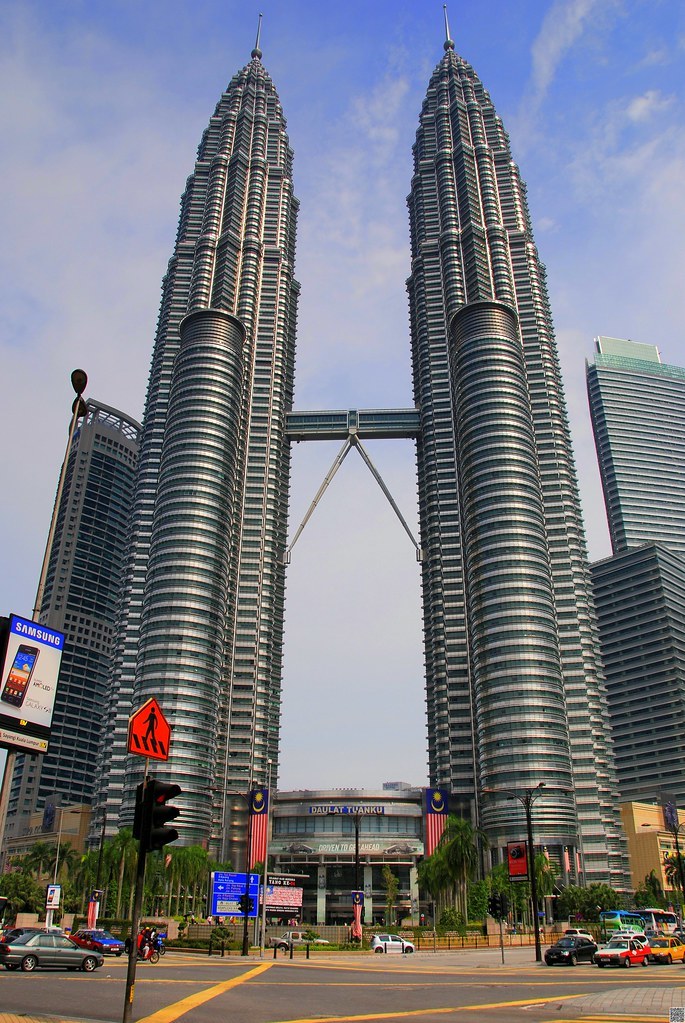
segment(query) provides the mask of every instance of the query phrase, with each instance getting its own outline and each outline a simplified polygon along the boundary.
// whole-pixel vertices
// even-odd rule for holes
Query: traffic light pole
[[[142,909],[147,851],[145,842],[140,840],[137,865],[135,895],[131,925],[132,932],[126,982],[125,999],[122,1023],[131,1023],[137,961],[138,952],[137,941],[140,925]]]

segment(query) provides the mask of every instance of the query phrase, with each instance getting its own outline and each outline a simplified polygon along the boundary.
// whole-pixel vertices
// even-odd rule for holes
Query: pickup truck
[[[304,931],[293,930],[285,932],[282,936],[268,938],[267,947],[275,947],[278,949],[288,950],[291,945],[296,946],[300,946],[308,944],[330,944],[326,939],[316,938],[311,939],[305,936],[310,932]]]

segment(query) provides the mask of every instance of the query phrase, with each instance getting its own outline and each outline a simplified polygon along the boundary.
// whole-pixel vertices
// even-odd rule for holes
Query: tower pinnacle
[[[447,4],[443,4],[445,28],[445,38],[444,47],[445,51],[454,50],[455,46],[454,42],[450,35],[447,8]]]
[[[259,46],[260,42],[261,28],[261,24],[263,16],[261,12],[258,17],[258,26],[255,44],[255,46],[251,54],[251,58],[261,59],[262,55],[262,51]]]

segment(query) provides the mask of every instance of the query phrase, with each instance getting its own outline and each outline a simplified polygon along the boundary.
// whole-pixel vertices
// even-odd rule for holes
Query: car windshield
[[[37,932],[34,931],[30,932],[26,932],[22,934],[16,936],[10,939],[8,943],[13,944],[25,944],[42,932]]]
[[[670,944],[668,939],[660,938],[656,938],[651,941],[652,947],[669,947]]]
[[[608,947],[611,949],[625,949],[629,947],[629,942],[624,939],[614,939],[610,941]]]
[[[575,947],[575,942],[573,938],[563,938],[558,941],[557,946],[562,948]]]

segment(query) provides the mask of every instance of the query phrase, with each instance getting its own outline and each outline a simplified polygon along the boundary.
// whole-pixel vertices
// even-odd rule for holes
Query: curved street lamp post
[[[486,793],[493,795],[501,794],[510,799],[518,800],[524,806],[527,835],[527,864],[531,887],[531,898],[532,904],[536,962],[542,961],[538,906],[537,878],[535,872],[533,844],[532,815],[532,806],[540,796],[545,786],[545,782],[541,781],[534,787],[521,790],[486,788],[482,790]]]

